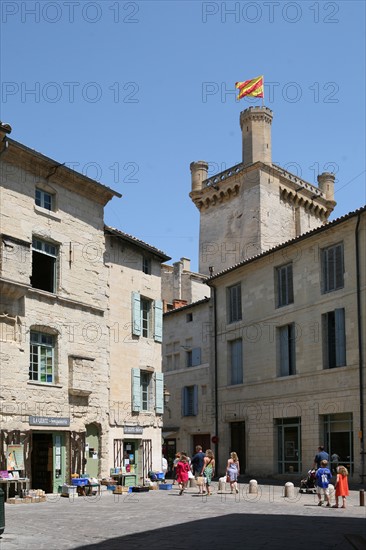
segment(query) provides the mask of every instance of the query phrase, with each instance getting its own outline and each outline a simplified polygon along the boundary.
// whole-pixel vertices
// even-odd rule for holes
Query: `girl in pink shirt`
[[[182,495],[187,486],[189,477],[188,478],[188,473],[190,469],[188,460],[187,456],[183,453],[181,453],[181,456],[179,461],[176,466],[176,470],[178,485],[180,489],[179,495]]]

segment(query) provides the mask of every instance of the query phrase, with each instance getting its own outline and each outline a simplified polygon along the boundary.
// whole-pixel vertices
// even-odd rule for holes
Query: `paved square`
[[[306,549],[313,548],[346,550],[354,548],[358,550],[366,548],[366,508],[359,506],[359,491],[351,491],[345,510],[317,506],[317,496],[295,493],[295,498],[291,501],[283,496],[283,486],[260,485],[258,495],[248,495],[248,484],[240,484],[239,495],[218,492],[217,483],[213,483],[214,493],[212,497],[198,496],[196,488],[190,488],[180,497],[176,484],[171,491],[158,490],[139,494],[114,495],[105,490],[100,497],[79,497],[75,500],[49,495],[46,502],[37,504],[5,505],[6,529],[0,540],[0,550],[29,549],[40,549],[57,550],[78,548],[107,550],[122,549],[198,549],[203,547],[216,550],[224,548],[273,549]]]

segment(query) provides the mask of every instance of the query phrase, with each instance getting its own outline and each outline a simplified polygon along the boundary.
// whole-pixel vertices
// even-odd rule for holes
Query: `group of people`
[[[195,479],[199,494],[205,494],[212,496],[212,489],[211,487],[212,479],[215,473],[215,459],[213,451],[209,448],[204,453],[201,445],[197,445],[195,449],[195,453],[191,460],[186,453],[182,452],[177,453],[173,464],[173,468],[175,472],[175,477],[179,487],[179,495],[182,495],[188,484],[190,478]],[[232,493],[238,493],[237,481],[240,470],[238,457],[236,453],[232,452],[228,461],[226,470],[227,480],[230,484]]]
[[[322,494],[324,497],[324,501],[327,507],[331,507],[330,500],[329,486],[332,476],[332,472],[328,467],[329,457],[328,453],[324,450],[324,446],[318,446],[318,452],[315,457],[313,466],[316,470],[316,482],[318,498],[318,506],[323,505]],[[335,493],[336,503],[332,508],[339,508],[339,498],[342,497],[342,508],[346,508],[346,498],[349,494],[348,481],[348,470],[343,466],[337,466],[336,471]]]
[[[179,495],[182,495],[187,487],[190,478],[195,479],[199,494],[203,494],[212,495],[211,483],[215,472],[215,459],[213,451],[209,448],[204,453],[201,446],[197,444],[194,455],[191,460],[185,452],[178,452],[175,457],[173,468],[179,488]],[[327,507],[331,507],[330,500],[329,484],[332,478],[332,471],[328,468],[329,458],[328,453],[324,450],[324,446],[318,446],[318,452],[314,459],[313,468],[317,471],[315,472],[318,500],[318,507],[325,503]],[[342,508],[346,508],[346,498],[349,494],[348,481],[348,470],[343,466],[337,466],[336,470],[335,495],[336,499],[336,503],[332,508],[339,508],[339,498],[342,498]],[[231,452],[230,457],[227,462],[226,473],[226,482],[230,483],[230,487],[231,493],[239,493],[237,480],[240,473],[240,466],[238,457],[236,452]],[[324,502],[322,499],[322,494],[324,497]]]

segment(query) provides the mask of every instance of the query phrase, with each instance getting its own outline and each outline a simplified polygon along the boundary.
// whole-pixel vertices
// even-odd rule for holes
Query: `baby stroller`
[[[299,492],[301,493],[314,494],[316,493],[316,469],[312,469],[308,471],[307,477],[301,480]]]

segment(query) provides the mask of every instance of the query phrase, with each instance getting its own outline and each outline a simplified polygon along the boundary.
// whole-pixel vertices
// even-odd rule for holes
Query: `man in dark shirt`
[[[318,448],[318,452],[315,457],[314,460],[313,469],[319,469],[321,466],[321,462],[324,460],[329,461],[329,457],[328,453],[324,450],[324,446],[319,446]]]
[[[191,462],[191,467],[192,467],[195,478],[201,476],[201,472],[202,472],[205,454],[202,450],[202,448],[199,444],[195,448],[196,454],[192,457]],[[199,485],[199,493],[202,494],[203,492],[203,486]]]

